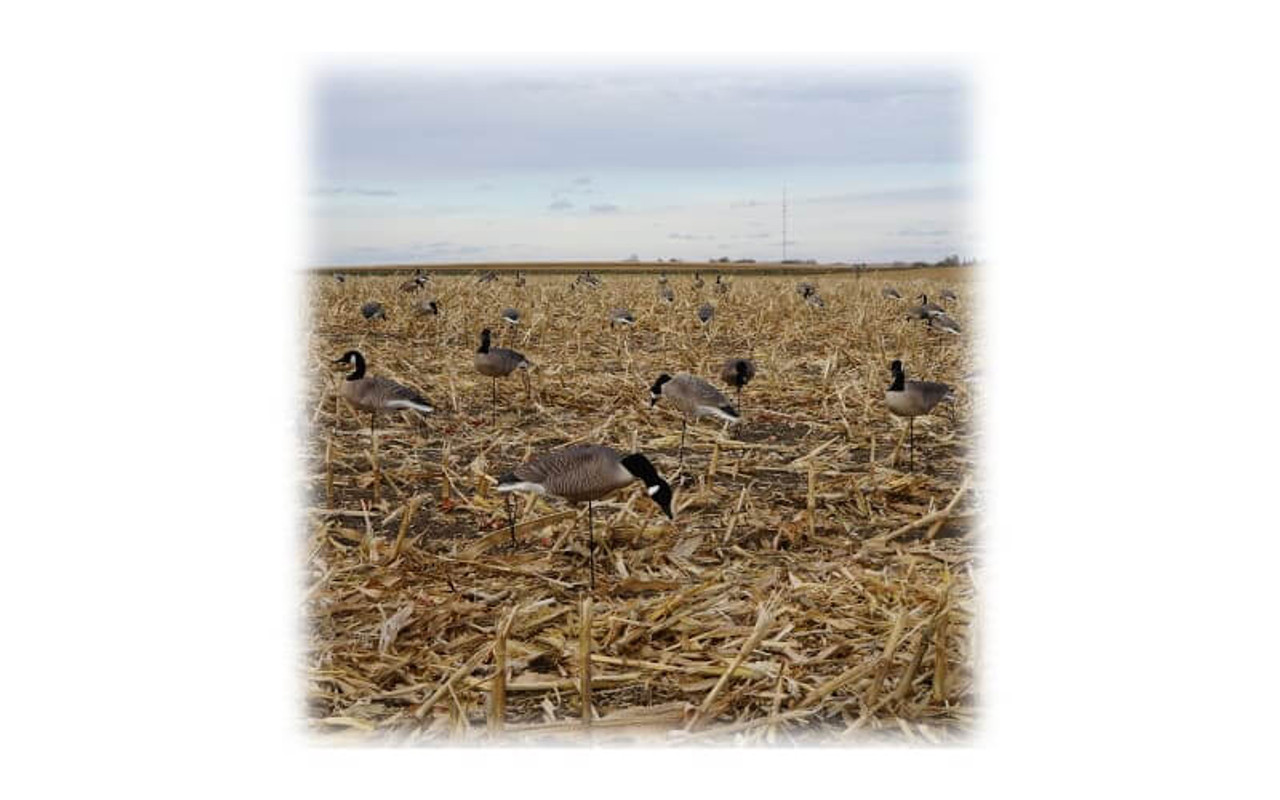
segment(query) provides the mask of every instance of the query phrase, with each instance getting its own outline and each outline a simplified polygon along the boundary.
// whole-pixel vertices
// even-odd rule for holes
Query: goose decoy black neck
[[[893,373],[894,379],[888,391],[903,391],[905,384],[905,374],[900,360],[894,360],[891,365],[891,369]]]
[[[486,354],[490,351],[491,337],[491,330],[487,328],[481,332],[481,343],[477,353]]]
[[[634,453],[623,458],[620,462],[627,470],[645,483],[647,493],[670,519],[674,519],[671,507],[671,502],[673,495],[669,483],[662,479],[651,462],[642,453]]]
[[[333,362],[336,363],[354,364],[354,371],[347,376],[346,380],[351,381],[361,380],[365,376],[366,364],[365,359],[359,351],[352,350],[347,352]]]
[[[650,407],[653,407],[657,402],[661,394],[662,386],[666,383],[671,380],[671,375],[662,372],[658,377],[650,390],[651,398]]]

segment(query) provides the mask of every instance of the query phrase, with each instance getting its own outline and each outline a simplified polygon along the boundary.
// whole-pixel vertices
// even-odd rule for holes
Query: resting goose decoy
[[[620,307],[610,309],[608,316],[611,328],[618,324],[629,326],[634,325],[635,319],[628,309]]]
[[[481,334],[481,344],[474,357],[473,364],[478,373],[493,378],[493,421],[496,425],[497,379],[508,375],[517,370],[521,370],[527,393],[528,391],[527,370],[534,365],[520,353],[511,349],[491,347],[491,331],[486,327]]]
[[[712,416],[731,424],[740,421],[740,415],[723,394],[708,382],[691,374],[681,373],[673,377],[666,373],[661,373],[650,390],[650,408],[654,407],[660,398],[666,397],[682,414],[682,430],[679,454],[679,468],[682,469],[684,440],[688,421],[692,419],[696,423],[702,416]]]
[[[939,297],[943,300],[948,301],[957,301],[958,297],[954,291],[950,289],[944,289],[939,293]]]
[[[577,445],[543,454],[500,477],[497,488],[500,493],[526,492],[557,497],[573,503],[588,502],[590,585],[594,591],[594,566],[593,503],[639,480],[644,482],[647,494],[669,518],[673,519],[671,487],[659,474],[647,457],[639,452],[624,456],[611,448],[600,445]],[[508,504],[513,548],[516,543],[514,514]]]
[[[951,388],[943,383],[919,381],[906,381],[901,360],[894,360],[891,365],[894,380],[885,392],[886,405],[893,414],[908,418],[909,426],[910,470],[913,471],[914,463],[913,421],[915,416],[930,413],[941,401],[952,398]]]
[[[723,382],[736,389],[736,400],[739,412],[741,409],[741,390],[754,378],[756,370],[752,361],[744,358],[730,358],[724,362],[719,376]]]
[[[518,310],[511,308],[506,308],[502,310],[501,315],[502,319],[510,325],[518,325],[520,318]]]
[[[673,289],[669,286],[662,286],[659,291],[659,299],[663,302],[670,303],[674,303],[675,295]]]
[[[895,288],[889,286],[885,286],[881,291],[882,297],[901,299],[901,296]]]
[[[704,326],[710,322],[714,314],[714,306],[709,303],[703,303],[697,311],[697,316],[699,320]]]
[[[430,403],[414,390],[387,378],[366,375],[366,362],[360,351],[350,350],[335,360],[334,364],[343,364],[355,367],[342,383],[339,389],[340,396],[359,411],[368,411],[371,415],[371,438],[375,429],[376,414],[380,411],[391,412],[399,410],[413,410],[425,414],[434,410]]]
[[[370,301],[361,306],[361,314],[368,320],[377,319],[386,320],[386,313],[382,304],[376,301]]]

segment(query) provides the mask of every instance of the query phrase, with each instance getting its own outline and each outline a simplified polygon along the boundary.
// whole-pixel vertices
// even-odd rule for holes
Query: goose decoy
[[[713,416],[729,423],[737,423],[740,418],[739,414],[720,391],[704,380],[693,375],[682,373],[673,377],[666,373],[661,373],[650,390],[650,408],[654,407],[661,397],[667,398],[682,413],[682,430],[679,454],[679,470],[683,467],[683,447],[687,424],[691,418],[694,422],[704,416]]]
[[[668,281],[667,274],[664,272],[659,275],[658,280],[659,285],[666,285]]]
[[[885,286],[881,291],[882,296],[886,298],[892,298],[901,299],[901,296],[895,288],[889,286]]]
[[[674,292],[670,286],[662,286],[659,291],[659,299],[664,302],[669,303],[673,303],[675,298]]]
[[[954,320],[944,313],[941,313],[931,317],[925,322],[930,329],[936,328],[946,332],[959,335],[962,332],[960,327]]]
[[[954,291],[950,289],[943,289],[939,294],[940,298],[945,301],[958,301],[958,297]]]
[[[721,281],[721,275],[716,275],[715,291],[719,294],[724,294],[728,292],[730,288],[730,283]]]
[[[426,283],[428,279],[420,269],[415,271],[414,277],[402,283],[399,287],[400,291],[408,293],[419,291]]]
[[[521,272],[517,271],[515,285],[518,288],[526,286],[526,280]]]
[[[927,312],[931,316],[935,316],[945,313],[945,309],[941,306],[935,303],[929,302],[926,294],[921,294],[919,297],[921,301],[920,308]]]
[[[712,318],[714,314],[714,306],[709,303],[703,303],[697,311],[697,316],[700,322],[705,326]]]
[[[577,277],[576,282],[577,283],[592,287],[596,287],[600,286],[602,282],[601,279],[587,271],[585,271]]]
[[[501,311],[501,316],[504,321],[511,325],[518,325],[520,318],[520,314],[515,308],[506,308]]]
[[[435,299],[425,299],[420,302],[418,308],[419,314],[438,316],[440,312],[437,300]]]
[[[346,275],[342,273],[334,273],[333,278],[334,276],[335,281],[340,284],[345,283],[346,279]]]
[[[508,375],[517,370],[521,370],[527,394],[529,392],[527,370],[534,365],[520,353],[511,349],[491,347],[491,331],[486,327],[481,334],[481,344],[474,357],[474,367],[480,374],[493,378],[493,421],[496,425],[497,379]]]
[[[382,304],[376,301],[368,301],[361,308],[361,314],[368,320],[377,319],[386,320],[386,313]]]
[[[806,297],[806,303],[810,306],[816,308],[825,308],[825,301],[816,293],[811,294]]]
[[[478,277],[477,284],[483,284],[495,281],[498,279],[497,271],[489,270]]]
[[[635,319],[628,309],[619,307],[610,309],[608,313],[608,317],[611,329],[618,324],[630,326],[635,324]]]
[[[756,370],[752,360],[741,358],[730,358],[724,362],[720,374],[721,380],[728,385],[736,388],[736,401],[740,412],[741,409],[741,390],[754,378]]]
[[[338,389],[342,398],[359,411],[368,411],[371,415],[371,438],[375,430],[376,414],[380,411],[414,410],[424,414],[434,411],[430,403],[414,390],[387,378],[366,375],[366,362],[360,351],[352,350],[347,352],[333,362],[355,367]]]
[[[914,455],[913,422],[915,416],[929,413],[941,401],[952,398],[951,388],[943,383],[919,381],[906,381],[901,360],[894,360],[891,365],[894,380],[885,392],[885,401],[890,411],[896,415],[908,418],[909,426],[910,470],[914,469]]]
[[[588,502],[590,585],[594,591],[594,564],[593,503],[638,480],[645,482],[647,494],[669,518],[673,520],[671,487],[659,474],[647,457],[639,452],[624,456],[611,448],[600,445],[576,445],[562,449],[551,451],[521,465],[498,479],[497,492],[526,492],[557,497],[573,503]],[[511,526],[512,546],[516,544],[514,511],[508,503],[508,512]]]
[[[803,298],[806,299],[817,292],[817,288],[812,282],[804,281],[797,284],[795,288],[796,292]]]
[[[695,272],[695,276],[693,284],[694,288],[699,290],[703,288],[704,282],[699,273]]]

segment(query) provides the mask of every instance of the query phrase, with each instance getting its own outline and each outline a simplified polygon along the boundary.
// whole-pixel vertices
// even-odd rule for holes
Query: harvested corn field
[[[656,275],[529,274],[519,286],[513,273],[432,276],[415,291],[404,287],[409,275],[308,276],[305,387],[303,597],[307,720],[318,742],[455,744],[459,743],[832,744],[891,741],[929,744],[966,742],[976,715],[976,536],[974,300],[968,269],[795,276],[724,275],[667,276],[675,300],[664,302]],[[496,492],[500,477],[536,455],[581,442],[645,454],[675,492],[669,521],[638,481],[589,508],[546,495]],[[665,399],[651,407],[649,391],[659,374],[683,371],[717,384],[742,415],[737,425],[706,418],[688,423],[680,472],[681,414]],[[419,393],[435,410],[379,413],[374,422],[339,397],[349,365],[333,362],[351,349],[363,354],[369,375],[390,378]],[[954,397],[914,420],[911,449],[907,421],[890,413],[884,396],[897,358],[911,379],[949,383]],[[472,363],[483,329],[534,364],[526,373],[495,379],[478,373]],[[960,334],[907,316],[922,292],[943,305]],[[739,397],[719,379],[730,357],[750,358],[757,372]],[[635,325],[609,325],[613,309],[629,309]],[[369,300],[382,303],[386,319],[361,315]],[[594,532],[594,591],[589,582],[589,522]],[[801,280],[814,284],[820,304],[795,289]],[[501,320],[506,307],[520,311],[518,325]],[[715,306],[709,323],[697,318],[703,303]],[[955,289],[958,300],[938,300],[943,289]]]

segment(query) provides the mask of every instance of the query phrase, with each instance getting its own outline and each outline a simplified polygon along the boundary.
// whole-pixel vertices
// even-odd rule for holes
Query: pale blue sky
[[[318,75],[313,100],[313,159],[308,203],[313,235],[311,262],[338,265],[415,262],[619,259],[636,253],[642,258],[780,258],[783,185],[788,189],[788,256],[829,261],[935,260],[951,253],[975,255],[971,216],[970,98],[966,75],[940,69],[790,68],[504,69],[335,70]]]

